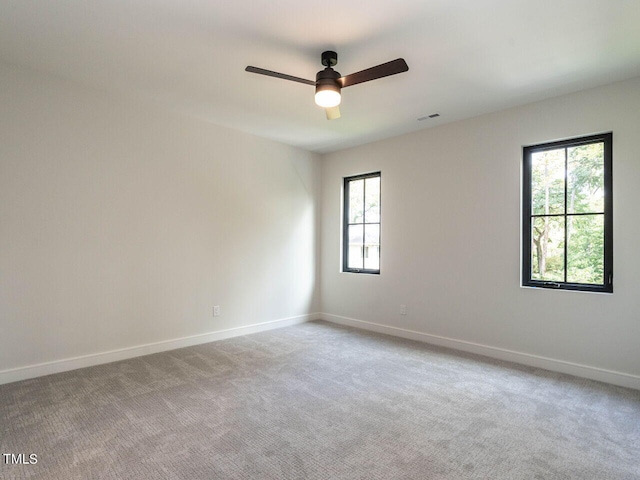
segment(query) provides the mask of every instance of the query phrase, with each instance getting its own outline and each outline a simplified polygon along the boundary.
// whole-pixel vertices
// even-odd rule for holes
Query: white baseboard
[[[82,356],[11,369],[0,371],[0,385],[17,381],[98,365],[180,348],[201,344],[298,324],[319,318],[319,314],[307,314],[255,324],[186,337],[132,347]]]
[[[530,366],[621,386],[640,390],[640,376],[633,375],[499,348],[375,323],[326,313],[318,313],[297,316],[197,335],[94,354],[0,371],[0,385],[13,382],[136,357],[225,339],[298,324],[317,319],[321,319],[334,323],[445,347]]]
[[[472,353],[556,372],[563,373],[616,385],[640,390],[640,376],[633,375],[579,364],[530,354],[513,351],[421,332],[330,314],[322,313],[318,316],[324,320],[334,323],[404,338]]]

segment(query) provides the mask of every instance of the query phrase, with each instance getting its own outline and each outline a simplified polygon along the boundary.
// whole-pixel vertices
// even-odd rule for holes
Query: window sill
[[[600,291],[596,291],[573,289],[568,289],[548,287],[527,285],[520,285],[520,288],[529,290],[546,291],[560,292],[577,293],[586,294],[609,295],[613,295],[614,292]]]

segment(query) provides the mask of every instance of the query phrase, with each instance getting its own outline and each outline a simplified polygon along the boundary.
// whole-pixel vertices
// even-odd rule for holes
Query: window
[[[602,292],[612,292],[613,261],[612,254],[612,133],[598,135],[526,147],[523,150],[523,286]]]
[[[343,249],[343,272],[380,274],[380,224],[381,176],[380,172],[366,174],[344,178]]]

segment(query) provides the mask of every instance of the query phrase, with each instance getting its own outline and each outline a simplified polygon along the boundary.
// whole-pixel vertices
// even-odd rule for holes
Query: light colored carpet
[[[626,389],[319,322],[306,324],[0,386],[0,452],[38,454],[37,465],[0,465],[1,479],[34,478],[51,480],[96,479],[540,479],[640,479],[640,391]]]

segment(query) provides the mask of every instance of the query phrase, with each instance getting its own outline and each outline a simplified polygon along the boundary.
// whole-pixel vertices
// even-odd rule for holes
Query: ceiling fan
[[[260,68],[247,65],[245,71],[297,82],[316,87],[315,100],[316,104],[326,109],[326,115],[328,120],[340,118],[339,105],[341,101],[341,89],[346,87],[400,73],[408,71],[408,66],[404,59],[400,58],[346,76],[342,76],[331,67],[337,65],[337,53],[333,51],[324,51],[321,56],[321,62],[326,68],[318,72],[316,76],[316,81],[309,80]]]

